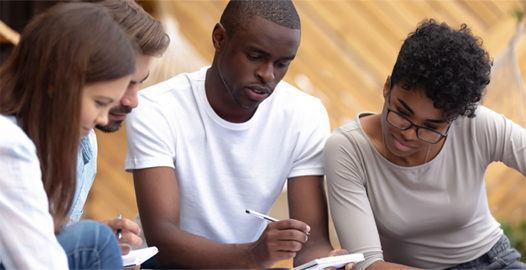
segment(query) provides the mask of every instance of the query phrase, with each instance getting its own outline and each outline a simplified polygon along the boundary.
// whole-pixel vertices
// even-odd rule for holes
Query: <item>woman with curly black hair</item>
[[[489,210],[484,179],[486,169],[491,162],[500,161],[526,175],[526,130],[504,117],[479,104],[484,91],[490,80],[491,60],[480,39],[473,36],[466,24],[457,30],[431,20],[426,20],[404,41],[391,76],[387,78],[383,90],[385,103],[381,114],[361,113],[351,122],[335,130],[325,145],[325,171],[327,175],[331,212],[342,247],[352,253],[364,253],[366,260],[357,264],[358,269],[419,267],[429,269],[468,269],[501,268],[526,269],[526,265],[518,261],[521,255],[510,247],[508,240]]]

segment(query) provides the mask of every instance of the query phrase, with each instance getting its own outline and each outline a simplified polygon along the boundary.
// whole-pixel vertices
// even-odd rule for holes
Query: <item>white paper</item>
[[[351,262],[355,263],[357,262],[364,261],[364,257],[362,253],[356,253],[354,254],[349,254],[336,256],[328,257],[323,258],[314,260],[294,268],[291,270],[322,270],[327,267],[333,267],[337,269],[342,267]]]
[[[158,248],[154,246],[146,248],[129,251],[131,252],[126,255],[123,255],[122,258],[124,267],[131,267],[136,266],[141,264],[158,253]]]

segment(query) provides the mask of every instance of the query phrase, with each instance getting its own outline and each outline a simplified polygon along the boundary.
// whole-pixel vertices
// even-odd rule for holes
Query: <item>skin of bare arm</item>
[[[288,179],[287,186],[287,193],[289,209],[289,214],[290,218],[300,220],[309,225],[311,229],[309,238],[301,250],[294,259],[294,267],[308,262],[313,259],[325,257],[333,250],[329,240],[328,223],[328,212],[324,189],[322,176],[302,176]]]
[[[146,240],[149,245],[158,247],[159,252],[155,259],[161,268],[199,268],[203,269],[218,268],[254,269],[259,268],[268,268],[280,261],[293,258],[306,240],[304,232],[308,231],[306,223],[291,219],[270,223],[266,228],[259,239],[253,243],[235,244],[222,244],[214,242],[204,237],[192,234],[180,229],[180,206],[178,185],[173,168],[165,167],[155,167],[133,171],[134,182],[138,207]]]
[[[367,269],[371,270],[376,269],[380,269],[378,270],[385,269],[390,269],[388,270],[397,269],[408,269],[408,270],[412,269],[413,270],[418,269],[420,268],[415,268],[399,264],[386,262],[384,261],[376,261],[370,265]]]
[[[290,218],[303,221],[311,227],[310,234],[307,242],[304,243],[302,249],[299,251],[294,259],[294,266],[298,266],[314,259],[338,255],[348,254],[348,251],[342,249],[334,250],[330,242],[328,226],[328,209],[326,196],[325,192],[323,176],[302,176],[288,179],[287,191],[289,208]],[[346,269],[350,269],[355,265],[351,263],[345,266]]]

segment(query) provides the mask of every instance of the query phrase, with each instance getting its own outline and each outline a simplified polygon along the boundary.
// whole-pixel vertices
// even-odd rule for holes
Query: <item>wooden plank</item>
[[[489,52],[495,58],[506,50],[511,38],[514,34],[516,29],[517,23],[513,18],[509,17],[502,20],[495,24],[484,32],[474,33],[482,38],[484,42],[484,46]]]
[[[20,34],[18,33],[12,29],[2,21],[0,19],[0,38],[2,43],[7,43],[9,42],[15,45],[19,43],[20,38]]]
[[[384,1],[357,1],[356,5],[361,7],[364,13],[364,15],[368,17],[368,21],[371,26],[375,29],[383,29],[382,34],[389,35],[390,37],[390,44],[394,44],[395,49],[395,54],[397,54],[399,47],[398,45],[402,39],[406,37],[407,33],[401,30],[401,28],[396,24],[401,23],[398,16],[392,16],[391,12],[387,12],[386,8],[380,8],[386,5],[383,5]]]
[[[215,1],[210,1],[219,11],[222,15],[222,13],[229,1],[227,0],[217,0]],[[219,22],[219,17],[218,20]]]
[[[393,14],[393,16],[400,18],[401,21],[406,21],[406,23],[398,24],[400,28],[401,32],[405,33],[404,40],[408,33],[409,33],[415,29],[417,24],[427,17],[410,1],[397,1],[378,1],[377,5],[378,4],[381,8],[386,10]]]
[[[351,58],[368,59],[362,62],[365,66],[366,69],[377,77],[380,77],[387,73],[386,70],[388,69],[386,65],[382,66],[378,60],[379,56],[373,52],[374,50],[367,46],[365,42],[370,42],[368,37],[365,37],[363,31],[358,28],[356,24],[350,23],[343,23],[344,18],[349,15],[347,13],[348,8],[345,8],[346,12],[344,14],[341,7],[334,5],[342,2],[329,2],[306,1],[305,3],[311,6],[311,8],[319,14],[319,24],[320,26],[330,39],[337,43],[339,47],[349,48],[349,50],[354,52]],[[378,53],[385,56],[385,51],[379,52]],[[371,64],[370,60],[379,65]],[[333,18],[341,18],[337,20]],[[362,37],[364,41],[360,40]]]
[[[431,1],[430,4],[437,12],[444,14],[445,18],[445,22],[453,28],[458,29],[465,22],[474,32],[480,31],[485,28],[481,21],[470,12],[466,9],[465,5],[460,4],[458,1],[448,0],[442,1]]]
[[[340,77],[338,73],[332,73],[329,71],[331,78],[329,79],[321,78],[317,75],[325,72],[320,65],[316,65],[316,62],[315,58],[298,58],[296,62],[303,64],[305,74],[313,74],[308,76],[320,90],[322,88],[323,93],[329,97],[334,105],[338,107],[339,113],[346,115],[348,110],[365,109],[375,108],[381,99],[379,96],[375,96],[367,95],[367,92],[363,91],[359,91],[359,89],[353,89],[353,84]],[[360,100],[360,107],[351,108],[342,102],[341,95],[337,94],[343,91],[351,93],[360,97],[357,99]],[[353,115],[357,113],[353,111]],[[315,68],[315,66],[319,67]]]
[[[511,15],[514,9],[519,8],[524,8],[523,3],[519,0],[510,0],[512,1],[506,0],[492,0],[493,8],[498,9],[501,15],[501,17],[503,16],[507,16]]]
[[[397,42],[406,35],[398,28],[393,25],[391,21],[377,13],[382,11],[370,1],[350,1],[345,2],[349,8],[346,10],[353,12],[348,14],[349,21],[347,27],[353,27],[354,24],[360,29],[362,33],[370,39],[375,41],[374,43],[378,46],[385,49],[389,54],[396,54],[398,51],[398,46],[393,46],[392,44]]]
[[[489,6],[488,1],[477,1],[465,0],[461,0],[460,3],[461,3],[467,7],[474,15],[478,17],[481,22],[487,27],[491,27],[493,24],[498,22],[499,18],[499,13],[497,13],[493,10],[492,10],[490,4]]]
[[[210,18],[210,14],[201,14],[199,9],[196,9],[195,1],[160,1],[172,5],[167,7],[179,22],[181,33],[194,45],[197,50],[203,57],[211,62],[213,58],[214,52],[211,39],[211,34],[216,21],[212,23],[211,20],[207,23],[200,19],[203,17]]]
[[[352,84],[352,86],[366,91],[369,89],[374,89],[383,82],[383,77],[380,79],[373,75],[365,65],[363,61],[357,54],[353,53],[350,48],[344,45],[341,41],[333,39],[331,34],[320,23],[321,18],[317,15],[317,11],[310,6],[303,3],[306,2],[299,2],[297,6],[302,18],[303,29],[302,32],[303,39],[298,52],[298,58],[307,57],[311,56],[307,54],[303,55],[305,45],[313,46],[324,55],[322,60],[326,60],[332,66],[334,66],[338,73],[347,78]],[[328,78],[332,77],[332,72]]]
[[[301,48],[296,61],[300,61],[315,71],[314,75],[320,77],[320,80],[325,80],[332,85],[326,88],[320,87],[325,92],[330,91],[337,92],[346,89],[361,96],[361,100],[368,104],[372,104],[369,102],[374,102],[374,97],[371,99],[370,93],[379,93],[376,91],[367,91],[372,88],[365,86],[369,84],[359,77],[361,72],[357,69],[353,73],[353,68],[349,66],[350,61],[342,61],[341,52],[336,48],[330,46],[328,43],[324,50],[322,46],[318,48],[317,44],[323,44],[318,40],[323,40],[323,38],[305,33],[304,35],[305,39]],[[382,84],[377,84],[371,89],[377,89]]]
[[[97,174],[88,198],[90,199],[89,203],[92,204],[89,211],[82,218],[91,218],[97,220],[104,218],[108,218],[121,212],[130,215],[137,212],[134,189],[131,174],[124,172],[124,163],[126,147],[126,138],[124,126],[121,130],[115,133],[108,134],[97,131],[97,139],[99,147],[98,149],[99,153],[97,165]]]
[[[346,107],[337,97],[334,92],[330,91],[321,90],[322,89],[331,89],[331,87],[340,87],[332,85],[339,85],[339,83],[335,81],[320,80],[312,70],[308,66],[303,63],[303,59],[298,59],[295,68],[298,72],[307,76],[314,86],[320,90],[326,98],[321,97],[315,93],[308,93],[313,95],[321,99],[328,112],[334,119],[331,123],[334,123],[340,118],[335,116],[345,115],[349,113],[351,108]],[[332,126],[331,124],[331,129],[335,128],[340,125]],[[339,121],[335,123],[338,124],[339,124]],[[291,74],[293,74],[294,70]],[[301,87],[298,88],[302,89]]]
[[[99,221],[106,219],[116,218],[118,214],[120,214],[127,218],[132,220],[138,212],[137,208],[135,204],[130,205],[131,202],[120,199],[115,193],[110,190],[103,188],[103,186],[98,186],[93,189],[94,194],[90,194],[92,202],[92,208],[95,211],[90,211],[89,215],[86,218],[83,214],[83,219],[87,218]]]

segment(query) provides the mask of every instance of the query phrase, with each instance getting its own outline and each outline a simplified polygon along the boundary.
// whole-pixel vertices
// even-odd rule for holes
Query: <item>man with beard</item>
[[[300,20],[292,1],[230,1],[212,34],[215,55],[211,67],[205,67],[194,73],[185,73],[142,91],[139,95],[141,106],[130,114],[127,124],[128,143],[125,169],[133,173],[139,211],[144,234],[149,245],[160,248],[155,260],[162,268],[198,268],[203,269],[240,268],[267,268],[283,260],[294,258],[295,266],[313,259],[347,252],[343,250],[333,250],[328,237],[328,214],[323,182],[323,171],[322,149],[330,131],[327,113],[320,100],[304,93],[282,80],[296,54],[300,41]],[[269,223],[244,213],[246,208],[267,214],[283,188],[286,178],[287,185],[290,219]]]
[[[136,71],[132,76],[127,89],[118,106],[110,110],[109,121],[106,126],[95,126],[104,132],[115,132],[120,128],[127,115],[138,105],[137,94],[139,84],[146,80],[149,74],[148,64],[151,57],[160,57],[169,45],[169,38],[164,32],[160,23],[152,17],[133,0],[111,1],[85,1],[106,7],[106,8],[117,23],[118,22],[125,32],[133,38],[137,44],[136,59]],[[96,174],[97,144],[95,133],[92,129],[90,134],[81,139],[77,161],[77,187],[75,197],[70,214],[71,223],[79,220],[82,214],[82,210]],[[140,230],[138,224],[124,218],[101,221],[115,230],[121,229],[123,233],[119,243],[138,247],[143,241],[138,236]],[[126,245],[121,245],[122,253],[127,253],[130,247]]]

